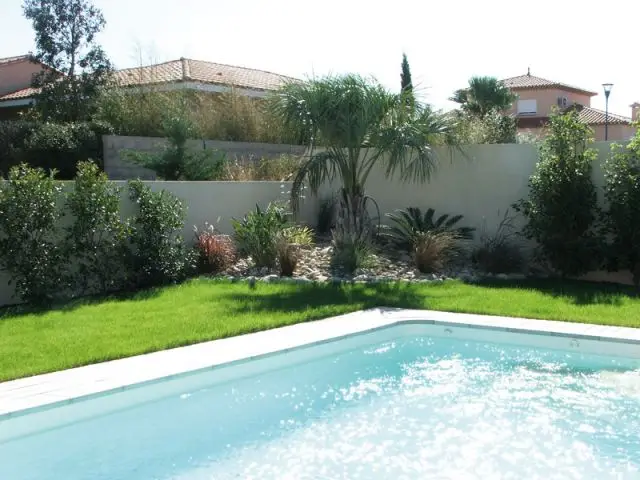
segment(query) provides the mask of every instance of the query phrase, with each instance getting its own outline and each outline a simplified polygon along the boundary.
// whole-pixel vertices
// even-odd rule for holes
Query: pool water
[[[0,479],[72,480],[195,479],[476,479],[640,479],[640,374],[620,359],[503,344],[420,336],[401,336],[384,338],[368,337],[367,344],[347,344],[343,350],[297,362],[295,353],[283,355],[277,369],[222,382],[216,381],[215,370],[197,374],[198,388],[187,388],[178,378],[168,393],[88,417],[74,416],[95,399],[66,406],[64,415],[57,409],[0,422]],[[38,421],[38,415],[66,417],[64,421],[53,427],[11,437],[12,422]],[[103,397],[114,401],[125,392]]]

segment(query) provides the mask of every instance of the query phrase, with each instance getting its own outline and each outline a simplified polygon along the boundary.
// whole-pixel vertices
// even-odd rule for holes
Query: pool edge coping
[[[292,325],[114,360],[9,381],[0,383],[0,422],[11,418],[156,382],[218,367],[333,341],[346,337],[404,324],[431,324],[537,335],[544,335],[640,345],[640,329],[602,325],[461,313],[379,307],[313,321],[303,322]]]

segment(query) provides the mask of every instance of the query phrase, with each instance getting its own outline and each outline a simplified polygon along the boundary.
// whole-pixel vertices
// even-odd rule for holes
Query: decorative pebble
[[[482,274],[464,264],[452,266],[444,272],[425,274],[419,272],[414,266],[411,258],[407,254],[399,255],[395,254],[390,258],[380,254],[373,254],[367,263],[367,267],[358,269],[352,276],[331,269],[332,246],[321,244],[314,247],[305,249],[301,253],[300,258],[293,277],[280,277],[278,269],[260,268],[254,267],[250,258],[240,259],[222,275],[218,277],[231,281],[245,280],[254,285],[256,281],[271,283],[275,282],[294,283],[323,283],[327,282],[338,283],[350,282],[363,283],[372,283],[402,281],[426,283],[441,282],[452,279],[458,279],[468,283],[478,282],[483,278],[494,278],[514,280],[526,278],[525,274],[500,274],[496,275]]]

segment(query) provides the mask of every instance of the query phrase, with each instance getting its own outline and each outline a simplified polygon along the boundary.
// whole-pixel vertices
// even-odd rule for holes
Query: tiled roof
[[[579,112],[579,119],[584,123],[595,125],[605,124],[606,112],[604,111],[584,106]],[[608,116],[608,124],[631,124],[632,118],[610,113],[609,111]]]
[[[146,85],[181,82],[194,82],[238,87],[256,90],[276,90],[286,83],[299,80],[289,77],[265,71],[184,58],[183,59],[147,66],[120,70],[115,73],[117,81],[124,86]]]
[[[19,55],[21,56],[17,56],[2,58],[0,58],[0,65],[5,64],[23,61],[31,59],[29,55]]]
[[[39,89],[35,88],[28,87],[5,95],[0,97],[0,102],[4,101],[25,99],[30,98],[36,95],[39,91]]]
[[[196,60],[186,59],[172,61],[148,66],[125,69],[115,72],[116,81],[121,85],[127,86],[153,85],[170,83],[191,82],[229,86],[263,91],[276,90],[289,82],[298,82],[298,79],[260,70]],[[32,88],[26,88],[0,97],[0,102],[5,101],[29,98],[37,94],[39,90]],[[0,63],[30,59],[28,55],[23,56],[0,59]]]
[[[536,89],[557,88],[595,96],[597,93],[593,92],[577,87],[559,82],[557,82],[527,74],[518,76],[509,78],[502,80],[502,83],[509,88],[513,90],[524,89]]]

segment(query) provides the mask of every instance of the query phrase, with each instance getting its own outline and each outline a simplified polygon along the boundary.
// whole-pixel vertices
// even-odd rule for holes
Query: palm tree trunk
[[[358,187],[354,191],[350,192],[344,189],[340,191],[338,208],[337,213],[336,224],[333,234],[334,243],[337,249],[344,245],[361,245],[365,246],[371,243],[373,232],[373,227],[371,219],[366,207],[367,199],[362,188]]]

